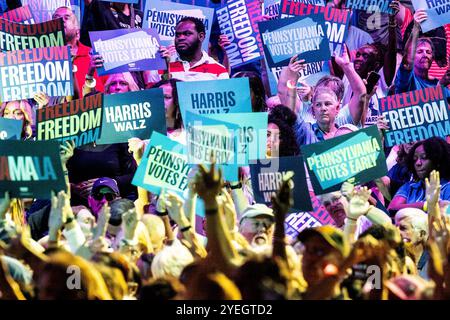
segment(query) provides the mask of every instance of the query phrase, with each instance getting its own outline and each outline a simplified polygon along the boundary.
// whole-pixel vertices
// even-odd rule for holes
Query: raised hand
[[[305,61],[304,59],[300,60],[298,60],[298,56],[296,55],[294,55],[290,60],[288,67],[288,70],[293,74],[297,75],[298,78],[298,76],[300,71],[304,70],[306,68]]]
[[[394,0],[389,4],[389,8],[393,9],[392,10],[392,12],[391,16],[395,17],[398,13],[400,10],[400,2],[398,0]]]
[[[138,222],[138,216],[137,212],[135,208],[132,208],[123,214],[122,218],[123,222],[124,232],[125,239],[131,240],[134,239]]]
[[[420,28],[420,24],[426,20],[427,20],[428,16],[425,10],[426,9],[417,9],[414,14],[414,27],[421,29]]]
[[[293,189],[294,185],[292,179],[294,173],[290,172],[287,176],[283,177],[283,181],[280,187],[275,196],[272,196],[272,203],[275,215],[281,218],[281,215],[284,218],[293,204]]]
[[[354,189],[354,185],[348,181],[345,181],[342,185],[340,190],[342,195],[346,197],[348,200],[352,197]]]
[[[68,196],[64,191],[60,191],[57,196],[52,191],[51,203],[51,207],[48,224],[49,228],[49,241],[57,241],[59,232],[63,227],[67,220],[67,217],[73,215],[72,210],[70,206],[70,200]]]
[[[156,211],[162,213],[163,213],[167,212],[166,201],[166,193],[164,187],[161,191],[159,196],[157,200],[156,207]]]
[[[344,43],[343,48],[341,55],[337,55],[334,57],[337,64],[342,68],[346,67],[350,65],[350,58],[348,53],[348,49],[346,45]]]
[[[168,212],[170,216],[178,225],[182,225],[184,221],[180,221],[185,218],[184,209],[183,204],[184,206],[184,201],[180,196],[176,194],[171,192],[167,192],[165,198],[165,204]]]
[[[222,171],[216,169],[216,165],[214,157],[212,157],[209,171],[203,164],[198,165],[198,171],[194,179],[194,187],[199,197],[205,201],[205,206],[212,205],[217,205],[216,197],[220,192],[223,186]]]
[[[425,179],[425,185],[426,187],[425,192],[427,204],[429,208],[436,206],[439,202],[441,185],[440,187],[440,175],[438,171],[434,170],[430,173],[430,177]]]
[[[136,161],[139,164],[143,156],[145,147],[145,142],[138,138],[134,137],[129,139],[128,140],[128,152],[133,154],[133,157]]]
[[[34,94],[33,98],[37,103],[38,110],[39,109],[47,106],[49,102],[49,98],[46,93],[42,92],[38,92]]]
[[[63,167],[64,169],[69,159],[73,156],[75,147],[75,142],[72,140],[67,140],[62,144],[60,146],[60,157]]]
[[[348,218],[356,220],[362,215],[365,215],[368,211],[370,207],[370,203],[368,201],[370,197],[371,191],[366,186],[361,188],[355,188],[351,196],[349,204],[349,209],[347,215]]]
[[[109,220],[111,216],[110,207],[106,202],[101,209],[98,214],[98,218],[96,227],[94,233],[93,240],[98,239],[104,237],[106,233]]]
[[[224,51],[226,46],[230,45],[231,44],[230,40],[229,40],[227,35],[220,34],[218,43],[222,50]]]
[[[94,76],[95,72],[96,69],[99,68],[103,67],[104,63],[104,60],[101,54],[93,54],[93,52],[90,52],[90,63],[87,74],[88,75],[92,77]]]

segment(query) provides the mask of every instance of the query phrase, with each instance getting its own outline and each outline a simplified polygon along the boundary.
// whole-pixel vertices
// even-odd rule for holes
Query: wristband
[[[213,215],[217,214],[218,210],[218,208],[213,208],[215,209],[206,209],[205,211],[205,215]]]
[[[185,227],[181,228],[180,227],[180,231],[183,233],[191,229],[191,225]]]
[[[91,79],[92,80],[86,78],[87,81],[85,82],[85,86],[92,89],[96,87],[96,80],[95,78]]]
[[[156,215],[161,216],[159,217],[167,216],[168,214],[168,212],[167,211],[161,212],[157,210],[155,210]]]
[[[423,210],[425,212],[429,211],[428,210],[428,205],[426,200],[423,205],[422,211]]]
[[[93,76],[86,74],[85,79],[88,80],[92,80],[95,78]]]
[[[242,187],[242,183],[240,182],[236,185],[231,185],[230,183],[230,189],[234,190],[235,189],[241,189]]]
[[[74,217],[71,217],[67,218],[67,219],[65,223],[65,225],[66,225],[74,221],[75,220]]]

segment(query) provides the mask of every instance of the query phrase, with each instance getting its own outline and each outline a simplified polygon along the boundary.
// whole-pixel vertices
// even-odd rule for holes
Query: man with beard
[[[274,215],[272,209],[263,204],[254,204],[247,207],[244,211],[240,219],[239,231],[249,243],[253,246],[271,245],[273,237],[274,229]]]
[[[169,72],[173,78],[185,81],[218,80],[216,79],[228,79],[229,75],[225,67],[217,62],[202,50],[202,43],[205,39],[205,27],[202,21],[196,18],[190,17],[185,17],[180,20],[177,25],[175,31],[175,48],[178,55],[174,61],[169,63]],[[162,57],[167,59],[171,56],[167,48],[161,47],[161,53]]]
[[[62,18],[64,23],[64,27],[66,44],[71,46],[71,54],[73,58],[73,63],[77,70],[75,73],[77,83],[79,88],[81,89],[85,83],[85,79],[91,80],[95,79],[95,86],[97,90],[103,92],[103,82],[99,80],[96,70],[92,79],[90,77],[86,78],[91,61],[89,54],[91,48],[82,44],[80,41],[80,29],[78,20],[71,8],[65,7],[56,8],[52,18],[55,19]]]
[[[422,9],[418,9],[414,15],[414,25],[410,36],[406,44],[404,57],[397,74],[395,81],[395,94],[432,87],[439,85],[446,86],[450,85],[450,69],[448,69],[445,75],[439,80],[429,75],[429,71],[434,58],[434,49],[432,41],[428,38],[418,38],[420,30],[420,24],[427,19],[427,13]]]

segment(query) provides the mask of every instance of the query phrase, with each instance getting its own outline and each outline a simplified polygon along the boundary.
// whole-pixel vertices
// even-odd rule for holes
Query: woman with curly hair
[[[31,106],[27,100],[19,100],[15,101],[6,102],[2,103],[0,107],[0,116],[5,118],[18,120],[22,120],[22,129],[21,138],[24,140],[31,139],[33,134],[33,121],[34,117],[33,116],[34,112]]]
[[[294,156],[300,153],[299,147],[297,143],[294,128],[297,118],[297,116],[289,108],[283,105],[278,105],[272,109],[268,117],[267,144],[267,151],[266,153],[268,157],[277,157]]]
[[[397,192],[389,206],[388,210],[397,211],[404,208],[411,208],[426,209],[425,180],[434,169],[440,173],[441,182],[440,200],[450,201],[450,185],[449,181],[450,177],[450,146],[444,139],[437,137],[431,138],[417,142],[410,150],[406,158],[406,165],[413,176],[413,180],[404,184]]]

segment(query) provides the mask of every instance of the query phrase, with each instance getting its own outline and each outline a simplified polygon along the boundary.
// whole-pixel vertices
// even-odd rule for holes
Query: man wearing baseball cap
[[[254,204],[249,206],[244,210],[240,219],[239,227],[239,231],[246,239],[251,245],[265,245],[272,244],[273,235],[274,231],[274,215],[272,209],[263,204]]]
[[[117,182],[113,179],[106,177],[101,177],[95,181],[91,190],[91,193],[88,198],[88,203],[90,208],[92,212],[96,217],[101,209],[105,203],[110,202],[119,197],[120,197],[120,194]]]
[[[349,256],[351,248],[347,239],[341,230],[329,225],[307,229],[299,234],[298,239],[303,243],[304,247],[302,258],[302,270],[304,278],[309,286],[316,286],[326,277],[337,273],[337,269],[341,264],[343,260]],[[341,295],[339,285],[337,282],[333,296],[337,297]]]

